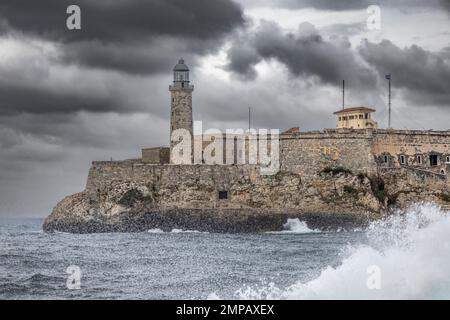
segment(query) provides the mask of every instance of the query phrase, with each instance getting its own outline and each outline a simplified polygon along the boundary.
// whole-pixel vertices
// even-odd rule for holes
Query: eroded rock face
[[[121,231],[132,232],[158,228],[165,230],[182,229],[215,232],[260,232],[281,230],[288,218],[298,218],[307,222],[310,228],[330,229],[362,227],[371,220],[381,218],[391,207],[403,207],[422,200],[445,204],[445,188],[396,173],[388,173],[375,177],[362,174],[354,174],[347,170],[332,170],[319,172],[311,178],[290,172],[280,172],[271,176],[261,176],[256,166],[156,165],[125,162],[95,162],[91,168],[86,189],[82,192],[65,198],[55,208],[44,224],[44,231],[56,230],[76,233]],[[228,199],[219,199],[218,191],[226,191]]]

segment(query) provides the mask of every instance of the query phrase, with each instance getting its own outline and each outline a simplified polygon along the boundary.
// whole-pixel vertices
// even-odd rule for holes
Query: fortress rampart
[[[326,168],[339,167],[345,168],[357,173],[363,173],[371,175],[376,172],[376,164],[372,152],[372,145],[373,137],[371,131],[359,130],[344,131],[336,130],[324,130],[326,131],[308,132],[301,132],[290,135],[282,135],[280,139],[280,160],[282,170],[295,172],[305,176],[312,176],[316,175]]]

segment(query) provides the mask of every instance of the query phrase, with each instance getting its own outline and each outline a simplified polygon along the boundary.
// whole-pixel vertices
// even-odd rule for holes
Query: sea
[[[384,220],[372,223],[367,229],[324,232],[309,229],[305,223],[297,219],[286,220],[285,231],[249,234],[232,234],[204,233],[193,230],[173,230],[167,233],[157,229],[137,233],[70,234],[61,232],[47,233],[42,231],[43,219],[0,218],[0,299],[268,299],[450,299],[450,217],[448,212],[430,204],[417,204],[404,212],[395,214]]]

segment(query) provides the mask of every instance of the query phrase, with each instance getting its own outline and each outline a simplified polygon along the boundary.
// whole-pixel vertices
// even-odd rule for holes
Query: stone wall
[[[373,146],[373,153],[377,163],[381,167],[389,167],[412,166],[420,168],[426,168],[440,172],[444,169],[447,161],[450,156],[450,131],[416,131],[394,130],[376,130],[374,133]],[[435,157],[437,161],[436,165],[432,165],[431,157]]]
[[[159,164],[166,164],[170,162],[170,148],[162,147],[158,147],[154,148],[146,148],[142,149],[142,162],[148,163]]]
[[[246,182],[250,185],[251,181],[258,179],[259,171],[256,166],[247,165],[239,166],[215,165],[158,165],[136,162],[119,161],[117,162],[93,162],[89,174],[86,190],[94,194],[102,194],[112,188],[117,189],[117,185],[123,185],[125,189],[133,185],[140,186],[144,194],[152,193],[158,200],[158,206],[166,208],[175,207],[237,207],[244,206],[246,202],[232,194]],[[219,191],[228,191],[228,201],[219,201],[218,197]]]
[[[376,165],[372,152],[372,130],[326,130],[323,132],[313,132],[297,133],[286,135],[282,135],[280,139],[280,153],[281,169],[285,171],[291,171],[309,177],[316,175],[326,168],[331,168],[342,167],[350,170],[356,173],[364,173],[372,176],[376,171]]]
[[[358,173],[375,174],[379,168],[386,168],[406,166],[430,170],[436,173],[449,174],[448,166],[450,162],[450,131],[443,131],[439,132],[431,131],[379,130],[372,130],[327,130],[315,132],[302,132],[282,135],[280,141],[280,158],[282,170],[295,172],[307,176],[313,176],[322,170],[329,167],[333,168],[342,167]],[[432,161],[437,161],[436,165]]]
[[[320,173],[313,181],[304,180],[299,174],[281,171],[275,175],[265,176],[260,174],[258,166],[248,165],[158,165],[125,161],[123,162],[94,162],[91,167],[85,192],[90,195],[93,202],[120,204],[128,203],[128,197],[143,199],[147,206],[145,210],[180,208],[246,208],[266,210],[277,212],[341,213],[350,212],[378,212],[380,204],[371,192],[370,180],[351,174]],[[218,199],[221,191],[226,192],[226,199]],[[347,190],[355,190],[353,194]]]

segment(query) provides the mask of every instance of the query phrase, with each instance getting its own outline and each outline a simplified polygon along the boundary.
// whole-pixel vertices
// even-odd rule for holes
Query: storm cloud
[[[167,72],[182,54],[193,67],[203,55],[213,53],[223,45],[224,37],[235,28],[245,23],[241,6],[230,0],[207,1],[159,0],[144,1],[136,0],[119,1],[105,0],[94,1],[82,0],[77,2],[81,9],[81,30],[68,30],[66,26],[66,9],[73,2],[66,0],[43,0],[38,2],[22,0],[5,0],[0,3],[0,50],[10,53],[0,57],[0,115],[9,115],[23,112],[32,113],[70,113],[82,111],[99,112],[140,112],[148,108],[151,102],[144,98],[145,85],[160,90],[146,77],[163,74],[170,76]]]
[[[228,52],[229,62],[228,69],[250,79],[255,77],[254,65],[264,59],[275,59],[287,66],[291,73],[295,76],[317,76],[323,83],[332,84],[339,84],[344,79],[349,79],[363,86],[373,86],[376,81],[373,71],[357,59],[349,43],[345,38],[337,39],[333,42],[324,40],[314,27],[308,23],[301,24],[297,33],[284,33],[277,23],[264,21],[254,34],[248,35],[248,39],[238,39]]]
[[[394,87],[407,89],[409,93],[407,97],[416,104],[422,104],[426,103],[431,104],[443,105],[448,107],[450,102],[450,92],[449,88],[450,80],[450,63],[437,54],[425,50],[416,44],[402,49],[388,40],[384,40],[377,44],[364,41],[360,49],[360,52],[367,62],[374,66],[378,73],[382,77],[388,73],[392,73]]]
[[[81,9],[81,30],[68,30],[66,26],[66,8],[74,2],[67,0],[46,0],[38,1],[16,0],[5,0],[0,3],[0,17],[3,33],[12,33],[18,36],[22,34],[58,42],[63,53],[62,60],[92,67],[109,69],[132,73],[147,74],[161,71],[169,66],[173,58],[173,49],[180,49],[188,56],[196,57],[215,50],[220,46],[222,37],[244,23],[243,12],[239,5],[230,0],[198,0],[194,1],[176,0],[119,0],[80,0],[76,3]]]

